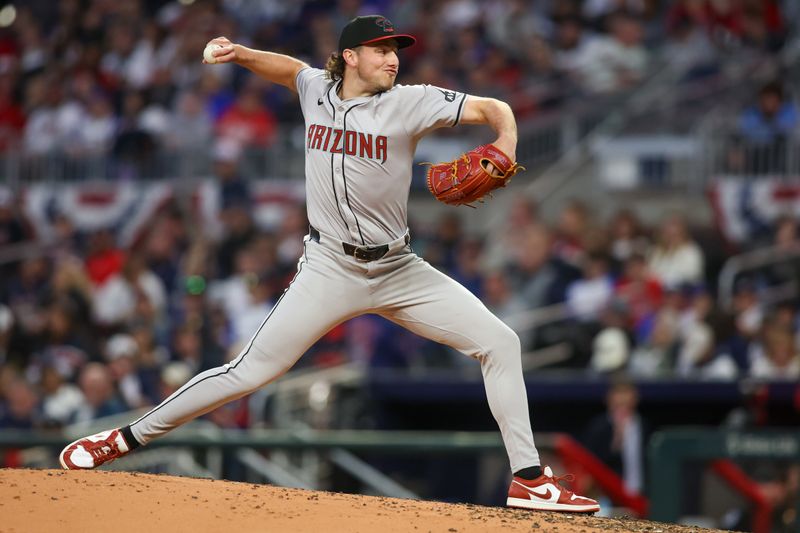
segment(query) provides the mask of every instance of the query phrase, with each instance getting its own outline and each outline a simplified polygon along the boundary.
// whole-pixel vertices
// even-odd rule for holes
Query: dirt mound
[[[598,532],[618,531],[633,532],[690,532],[698,529],[629,519],[612,519],[515,510],[463,504],[450,504],[291,489],[262,485],[145,474],[95,471],[83,472],[67,472],[54,470],[18,470],[2,469],[0,475],[0,532],[63,532],[112,531],[119,533],[150,531],[186,532],[253,531],[300,532],[483,532],[487,531]]]

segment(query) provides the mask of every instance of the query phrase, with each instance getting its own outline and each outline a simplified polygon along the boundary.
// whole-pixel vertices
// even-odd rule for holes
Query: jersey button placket
[[[342,174],[341,167],[337,166],[334,171],[337,181],[341,182],[341,185],[338,190],[342,192],[343,188]],[[343,193],[340,192],[337,200],[342,207],[347,207],[346,199]]]
[[[336,199],[339,205],[344,213],[347,220],[348,228],[352,240],[357,239],[358,235],[351,227],[355,225],[356,223],[355,219],[350,211],[345,193],[345,188],[344,179],[341,166],[344,161],[344,154],[337,157],[334,169],[335,180],[337,181],[337,186],[338,196]]]

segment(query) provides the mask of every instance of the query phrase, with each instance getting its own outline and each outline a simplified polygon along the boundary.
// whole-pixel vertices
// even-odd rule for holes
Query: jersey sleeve
[[[419,136],[433,129],[449,126],[454,126],[459,123],[463,110],[466,94],[430,85],[416,85],[403,87],[403,106],[407,132],[413,136]]]
[[[313,101],[315,104],[317,99],[321,97],[329,87],[330,82],[327,78],[324,70],[310,67],[307,67],[300,70],[297,75],[295,80],[301,106],[304,110],[307,103]]]

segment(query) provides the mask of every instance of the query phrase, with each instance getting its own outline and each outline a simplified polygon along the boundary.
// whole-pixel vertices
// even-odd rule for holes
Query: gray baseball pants
[[[480,362],[490,409],[499,426],[513,473],[526,467],[539,465],[539,456],[534,444],[522,371],[520,342],[516,334],[488,310],[481,301],[461,285],[435,269],[413,252],[403,238],[390,243],[388,253],[381,259],[365,263],[343,253],[342,242],[323,234],[318,242],[307,235],[295,277],[243,350],[232,362],[199,374],[145,415],[130,425],[133,436],[143,445],[177,427],[222,405],[251,393],[281,376],[321,337],[337,324],[365,313],[378,314],[424,337],[450,346]]]

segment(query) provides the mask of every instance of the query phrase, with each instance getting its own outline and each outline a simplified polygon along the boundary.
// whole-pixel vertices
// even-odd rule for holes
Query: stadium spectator
[[[497,3],[497,12],[486,22],[487,30],[487,35],[492,42],[519,60],[523,58],[523,51],[519,45],[520,42],[527,42],[533,37],[549,37],[553,32],[553,21],[547,17],[541,5],[528,3],[523,0],[506,0]]]
[[[240,254],[251,242],[255,237],[257,233],[251,214],[249,192],[247,197],[240,197],[237,192],[237,196],[230,196],[222,206],[222,210],[220,214],[220,219],[223,225],[223,237],[216,247],[217,257],[217,275],[223,279],[228,278],[236,272],[240,272],[242,267],[236,263]],[[234,190],[232,186],[229,192]]]
[[[625,370],[629,363],[631,348],[631,336],[626,328],[629,319],[627,306],[622,302],[612,300],[608,306],[604,309],[600,317],[597,334],[592,341],[591,348],[591,356],[588,363],[588,368],[592,371],[599,374],[614,374]]]
[[[38,352],[37,356],[44,361],[54,365],[67,376],[74,377],[83,365],[96,354],[96,348],[94,340],[89,331],[81,327],[78,321],[75,306],[71,301],[64,299],[53,301],[46,309],[46,322],[43,330],[34,342]]]
[[[714,358],[714,332],[709,325],[702,321],[697,321],[681,335],[681,342],[680,347],[675,365],[675,370],[678,375],[685,378],[695,378],[701,375],[700,370],[704,368]]]
[[[48,291],[49,277],[49,264],[44,258],[31,258],[20,262],[16,272],[9,278],[5,279],[4,294],[5,301],[12,312],[21,335],[32,339],[41,334],[47,322],[46,310],[42,304]]]
[[[484,252],[484,264],[487,269],[493,270],[505,267],[511,261],[511,256],[518,247],[518,235],[524,233],[526,229],[539,223],[538,206],[536,201],[523,195],[515,197],[510,207],[502,228],[498,233],[500,237],[485,243]]]
[[[177,327],[174,331],[173,338],[171,359],[178,361],[186,365],[191,371],[193,375],[200,371],[203,366],[203,349],[201,337],[196,327],[190,324],[185,324]]]
[[[742,0],[741,5],[741,41],[744,46],[757,49],[772,51],[779,51],[784,44],[786,35],[781,8],[777,0]]]
[[[560,273],[550,256],[551,233],[547,228],[541,225],[524,228],[519,235],[519,244],[509,266],[511,283],[514,291],[529,309],[546,306],[563,300],[564,283]]]
[[[719,67],[719,52],[713,45],[706,30],[695,20],[689,17],[684,17],[674,22],[669,29],[671,38],[662,47],[661,54],[664,60],[682,72],[685,80],[697,79],[707,74],[716,72]]]
[[[85,333],[91,322],[92,286],[79,259],[70,255],[53,263],[51,278],[46,295],[46,301],[52,302],[59,301],[67,302],[73,312],[77,329]]]
[[[216,132],[219,137],[234,139],[243,146],[266,147],[274,143],[276,131],[276,122],[274,116],[263,104],[261,94],[261,84],[251,81],[243,88],[234,104],[223,113],[216,124]],[[251,80],[257,80],[254,76]]]
[[[188,90],[178,96],[176,108],[170,120],[170,128],[165,139],[169,147],[181,151],[188,151],[199,152],[206,149],[212,144],[213,128],[213,123],[200,93],[196,90]]]
[[[633,255],[625,262],[622,275],[616,282],[614,293],[615,299],[622,303],[627,307],[630,320],[630,326],[637,329],[657,312],[663,301],[663,291],[661,283],[649,273],[645,256],[637,253]]]
[[[702,251],[699,247],[691,238],[685,221],[682,217],[676,215],[666,218],[660,225],[656,242],[649,255],[648,262],[650,271],[664,286],[677,287],[685,284],[696,285],[702,282],[704,277],[704,259]]]
[[[635,18],[624,13],[616,13],[609,22],[610,30],[609,36],[601,35],[587,43],[575,61],[576,67],[581,84],[589,93],[608,93],[631,87],[643,78],[649,61],[648,53],[643,44],[643,29],[641,23]]]
[[[660,312],[653,319],[651,327],[638,335],[637,346],[632,350],[629,368],[630,376],[649,378],[672,376],[673,372],[678,336],[678,326],[677,317],[672,312]]]
[[[588,35],[581,18],[575,17],[568,17],[559,20],[555,29],[555,36],[553,44],[553,52],[555,61],[559,70],[574,77],[580,66],[580,59],[592,37]]]
[[[181,214],[175,210],[159,217],[154,221],[148,234],[144,237],[140,252],[143,258],[147,269],[157,276],[164,288],[165,293],[168,297],[174,293],[179,283],[180,265],[185,249],[185,223]]]
[[[84,398],[84,402],[76,412],[73,423],[86,423],[98,418],[116,415],[126,411],[126,407],[115,391],[113,378],[107,366],[97,362],[87,364],[81,371],[78,379],[78,383]]]
[[[156,329],[146,321],[134,321],[129,328],[130,334],[137,343],[138,361],[138,374],[142,387],[142,391],[149,404],[157,404],[161,402],[160,391],[161,370],[168,364],[170,355],[165,343],[156,339]],[[162,337],[167,338],[169,333],[163,333]]]
[[[584,443],[602,461],[623,478],[626,489],[633,492],[643,491],[645,478],[644,459],[644,447],[647,441],[649,430],[648,425],[638,411],[639,394],[636,386],[626,380],[618,379],[608,390],[606,398],[606,412],[593,419],[584,432]]]
[[[768,143],[789,135],[795,132],[798,122],[797,110],[794,102],[786,98],[781,82],[773,81],[763,86],[759,91],[757,103],[745,109],[742,113],[740,120],[740,129],[746,139],[753,142]]]
[[[797,108],[793,101],[785,97],[782,85],[778,82],[771,82],[761,88],[756,105],[748,107],[741,112],[739,119],[739,133],[745,143],[745,169],[750,172],[760,174],[779,171],[785,168],[786,160],[787,141],[796,136],[800,122]]]
[[[119,395],[128,409],[134,409],[142,407],[148,404],[144,394],[144,388],[138,373],[139,347],[135,339],[127,334],[119,333],[112,336],[105,345],[104,356],[113,377]]]
[[[482,296],[482,300],[494,314],[503,320],[518,315],[526,310],[525,304],[521,300],[515,293],[511,291],[507,277],[503,271],[495,270],[486,274],[483,279],[483,284],[481,292]]]
[[[242,143],[234,138],[223,137],[216,140],[213,149],[213,174],[220,189],[220,198],[223,209],[229,206],[250,204],[250,194],[248,184],[242,177],[239,166],[239,162],[243,154]]]
[[[251,302],[250,285],[253,276],[258,276],[260,269],[260,259],[256,255],[253,249],[249,245],[237,251],[235,257],[235,271],[229,276],[215,280],[209,285],[209,297],[212,303],[220,307],[228,317],[232,318],[238,316],[248,308]]]
[[[553,255],[563,263],[577,269],[581,269],[586,251],[586,245],[585,238],[592,224],[590,211],[584,202],[571,199],[559,214],[552,249]]]
[[[735,315],[735,321],[737,332],[743,339],[748,340],[753,339],[759,332],[763,322],[765,312],[763,304],[760,300],[756,286],[749,280],[743,279],[737,282],[734,294],[733,307]]]
[[[586,258],[584,262],[583,277],[569,284],[566,291],[566,303],[573,316],[580,322],[594,322],[599,320],[601,313],[610,303],[613,295],[614,287],[609,271],[608,258],[601,254],[592,254]]]
[[[249,290],[250,297],[245,307],[235,315],[229,315],[234,333],[234,346],[239,347],[244,346],[274,305],[283,281],[280,276],[273,272],[263,272],[258,274],[254,273],[247,275],[246,280]]]
[[[116,164],[116,175],[126,179],[140,179],[152,176],[152,169],[158,146],[156,139],[147,130],[142,123],[142,116],[147,104],[144,94],[140,91],[128,90],[122,95],[122,111],[119,121],[118,133],[111,152]]]
[[[3,401],[0,405],[0,429],[32,429],[39,426],[41,415],[39,409],[39,399],[33,387],[22,379],[15,379],[3,387]]]
[[[165,365],[160,375],[160,395],[156,403],[162,401],[178,390],[182,386],[193,376],[190,366],[182,362],[174,361]]]
[[[148,269],[143,257],[139,254],[131,254],[127,258],[121,272],[109,278],[102,286],[98,287],[94,294],[94,307],[95,319],[98,323],[110,326],[128,323],[135,318],[143,318],[155,323],[166,314],[166,292],[161,279]]]
[[[576,87],[566,75],[560,69],[552,47],[541,37],[535,36],[530,38],[529,43],[523,47],[525,54],[524,68],[520,73],[521,77],[518,85],[507,98],[515,114],[521,122],[541,112],[556,111],[567,102],[574,97],[577,91]]]
[[[66,379],[55,365],[45,365],[42,369],[40,383],[42,394],[42,413],[46,425],[59,427],[67,425],[74,420],[84,401],[84,397],[79,388]]]
[[[228,316],[217,300],[212,299],[211,288],[204,277],[196,275],[185,277],[177,313],[172,318],[170,331],[171,335],[165,342],[170,351],[172,360],[183,360],[194,367],[193,373],[222,365],[227,347],[232,342],[230,332]],[[244,306],[249,300],[249,295],[245,292],[242,296]],[[242,288],[246,291],[246,285]]]
[[[770,380],[800,380],[800,349],[797,345],[795,337],[791,330],[779,324],[768,324],[764,329],[762,342],[763,348],[754,359],[750,371],[750,375],[755,378]]]
[[[96,286],[101,286],[121,271],[125,262],[125,255],[124,251],[118,248],[112,231],[108,228],[104,228],[90,234],[85,255],[85,264],[87,273],[91,282]]]
[[[53,155],[64,149],[79,135],[84,123],[85,117],[84,111],[81,105],[74,101],[65,99],[63,87],[53,75],[43,75],[36,80],[43,86],[32,85],[31,89],[42,91],[41,104],[35,100],[28,103],[33,107],[25,125],[24,146],[27,152],[34,155]]]

